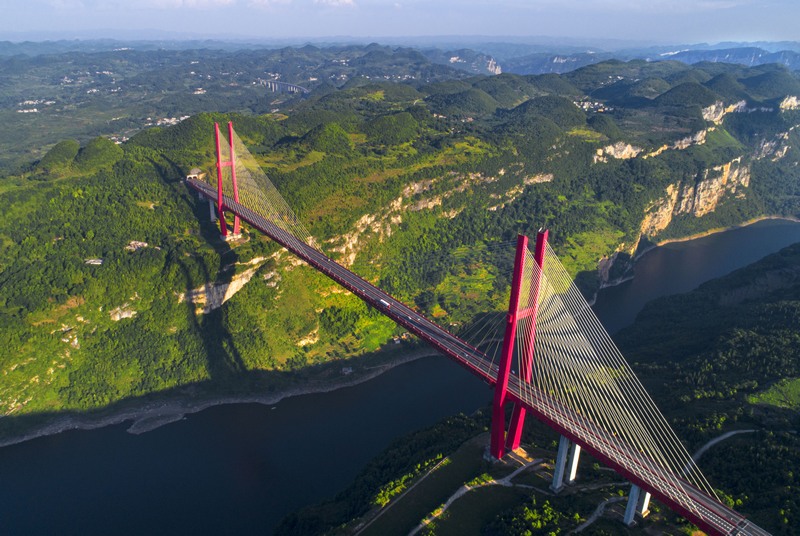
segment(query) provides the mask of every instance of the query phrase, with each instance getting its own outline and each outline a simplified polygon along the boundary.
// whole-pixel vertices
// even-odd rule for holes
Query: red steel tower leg
[[[222,158],[219,129],[219,125],[215,122],[214,126],[217,160],[218,186],[218,212],[220,224],[220,232],[223,237],[227,237],[228,231],[224,215],[223,188],[223,181],[222,168],[227,166],[231,168],[234,201],[239,202],[239,195],[235,165],[234,135],[232,122],[228,123],[229,142],[230,152],[230,160],[223,162]],[[240,234],[240,217],[234,214],[233,236]]]
[[[505,414],[504,409],[514,347],[517,323],[517,316],[520,298],[520,290],[528,240],[526,236],[520,235],[518,237],[508,314],[501,357],[500,361],[493,402],[490,454],[499,460],[504,454],[505,424]]]
[[[524,357],[520,375],[524,377],[525,382],[530,383],[532,376],[532,366],[533,362],[536,324],[536,317],[538,309],[538,297],[548,235],[548,230],[538,232],[534,259],[540,270],[533,277],[530,300],[531,306],[527,309],[520,312],[520,318],[532,317],[530,338],[525,341]],[[513,451],[519,447],[526,411],[523,406],[515,403],[506,440],[506,449]]]
[[[223,181],[222,170],[223,164],[222,159],[220,142],[219,125],[215,122],[214,126],[215,132],[215,137],[217,160],[217,165],[218,181],[217,188],[218,192],[217,207],[218,217],[220,225],[220,232],[223,237],[227,237],[227,226],[224,215],[223,190]]]
[[[235,161],[234,138],[233,125],[231,121],[228,124],[230,151],[230,163],[232,178],[234,201],[238,203],[239,201],[239,196],[236,172]],[[240,235],[240,217],[235,214],[234,217],[233,235]]]

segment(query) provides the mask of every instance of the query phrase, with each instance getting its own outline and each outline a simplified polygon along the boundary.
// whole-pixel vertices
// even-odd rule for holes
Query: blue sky
[[[727,41],[800,40],[800,0],[404,0],[3,0],[3,13],[0,22],[0,39],[79,37],[136,37],[138,30],[157,30],[161,37],[186,38],[310,38],[334,36],[374,37],[453,35],[512,36],[542,36],[632,40],[659,43],[690,43]],[[141,32],[142,37],[152,37],[153,33]]]

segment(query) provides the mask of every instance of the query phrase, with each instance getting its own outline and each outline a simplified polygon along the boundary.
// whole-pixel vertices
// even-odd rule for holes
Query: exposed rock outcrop
[[[783,99],[778,108],[782,111],[795,110],[800,109],[800,99],[796,96],[788,96]]]
[[[251,260],[248,264],[253,266],[240,273],[233,276],[230,282],[224,283],[212,283],[210,282],[203,286],[192,290],[187,293],[183,293],[178,296],[179,303],[185,301],[202,307],[202,313],[206,314],[211,311],[220,307],[224,303],[230,299],[246,285],[255,274],[258,269],[266,259],[263,257],[258,257]]]
[[[524,191],[525,187],[533,184],[551,182],[554,177],[552,173],[543,174],[545,173],[524,177],[522,183],[518,184],[502,194],[493,194],[489,196],[494,199],[499,200],[501,202],[487,208],[490,211],[495,211],[503,207],[517,199]]]
[[[754,158],[758,160],[769,157],[774,162],[784,158],[790,148],[790,134],[800,126],[800,124],[792,127],[785,132],[778,133],[771,139],[763,139],[754,153]]]
[[[382,242],[393,234],[394,230],[401,224],[405,213],[432,209],[443,206],[445,201],[454,194],[466,191],[473,187],[495,183],[506,175],[507,171],[504,167],[492,175],[479,172],[460,174],[453,171],[434,179],[427,179],[411,183],[404,187],[400,196],[389,204],[382,214],[364,214],[354,225],[352,231],[329,240],[330,251],[340,254],[338,261],[345,266],[352,266],[362,247],[365,236],[372,235]],[[500,202],[487,210],[495,210],[516,199],[524,190],[525,186],[554,180],[552,174],[523,175],[523,164],[513,164],[513,174],[521,180],[505,192],[491,195]],[[452,218],[460,214],[461,208],[453,207],[441,212],[443,218]],[[437,188],[438,192],[434,194],[434,186],[441,186],[442,181],[447,184],[447,189]]]
[[[617,159],[631,159],[636,157],[643,153],[645,149],[623,142],[618,142],[614,144],[606,146],[597,150],[593,158],[593,163],[604,162],[608,162],[609,157]],[[680,139],[670,144],[664,144],[657,148],[642,155],[645,159],[657,156],[667,150],[684,150],[692,146],[705,144],[708,133],[716,129],[715,125],[708,128],[701,130],[694,134]]]
[[[314,344],[319,341],[319,329],[317,326],[314,330],[304,337],[297,342],[296,345],[301,347],[308,346]]]
[[[750,169],[740,157],[721,166],[717,166],[707,170],[694,183],[688,184],[675,183],[670,185],[666,188],[664,196],[656,201],[648,207],[640,229],[643,236],[654,236],[667,228],[674,216],[682,214],[690,214],[696,217],[701,217],[715,210],[717,206],[724,197],[732,195],[739,196],[745,196],[744,190],[750,185]]]
[[[390,203],[384,216],[380,217],[375,214],[365,214],[355,223],[353,231],[328,241],[339,245],[330,248],[331,251],[341,254],[340,263],[345,266],[351,266],[355,260],[360,250],[360,240],[363,235],[369,232],[378,236],[381,242],[392,235],[394,228],[402,223],[401,211],[405,197],[401,196]],[[414,184],[407,187],[403,192],[410,191],[419,192],[427,190],[431,185]],[[416,209],[421,210],[423,206]],[[434,181],[424,181],[430,183]]]
[[[593,159],[595,163],[600,162],[607,162],[609,157],[616,159],[629,159],[634,158],[640,154],[644,149],[621,141],[614,144],[598,149]]]
[[[741,100],[733,104],[726,106],[722,101],[718,101],[702,110],[703,119],[716,124],[720,124],[726,115],[730,113],[742,112],[746,110],[746,100]]]
[[[708,132],[714,131],[716,127],[712,126],[707,129],[702,130],[690,136],[678,140],[671,144],[665,144],[654,150],[644,155],[643,158],[649,158],[657,156],[667,150],[684,150],[694,145],[701,145],[705,143]]]
[[[115,321],[119,321],[126,318],[130,318],[134,317],[137,313],[137,311],[132,309],[129,303],[126,303],[121,306],[112,309],[109,313],[111,320]]]

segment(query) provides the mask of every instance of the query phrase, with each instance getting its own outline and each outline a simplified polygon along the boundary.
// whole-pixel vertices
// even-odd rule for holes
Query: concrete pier
[[[629,494],[628,502],[623,520],[626,526],[630,526],[634,525],[636,514],[643,518],[649,514],[649,502],[651,496],[649,492],[643,491],[638,485],[632,485]]]
[[[563,488],[565,484],[572,484],[576,479],[581,447],[573,443],[562,435],[560,438],[558,452],[554,467],[553,478],[550,488],[557,493]]]

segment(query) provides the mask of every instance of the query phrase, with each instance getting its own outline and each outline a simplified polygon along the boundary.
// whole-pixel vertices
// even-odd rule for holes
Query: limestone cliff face
[[[643,150],[642,148],[623,142],[617,142],[617,143],[598,149],[594,158],[594,162],[607,162],[609,157],[616,159],[629,159],[634,158],[640,154]]]
[[[743,197],[750,182],[750,169],[740,157],[721,166],[717,166],[707,170],[693,183],[688,184],[678,183],[669,185],[666,189],[664,196],[653,203],[647,210],[640,229],[643,236],[654,236],[667,228],[674,216],[682,214],[690,214],[696,217],[701,217],[714,211],[719,203],[726,197],[732,196]]]
[[[780,103],[779,107],[781,111],[795,110],[800,109],[800,99],[796,96],[788,96]]]
[[[706,129],[701,130],[692,135],[678,140],[670,144],[665,144],[650,151],[643,154],[644,149],[624,142],[620,142],[597,149],[593,159],[594,163],[603,162],[608,162],[608,158],[621,159],[631,159],[641,155],[645,159],[657,156],[668,150],[683,150],[696,145],[701,145],[706,142],[707,134],[715,129],[715,126],[711,126]]]
[[[744,99],[733,104],[726,106],[722,101],[718,101],[702,110],[703,118],[705,120],[719,125],[727,114],[745,111],[747,102]]]
[[[694,185],[687,185],[683,187],[677,209],[677,214],[689,213],[697,217],[701,217],[715,210],[718,203],[728,194],[744,196],[743,189],[749,187],[750,177],[750,166],[742,165],[740,157],[722,166],[718,166],[704,172],[703,178]]]
[[[641,234],[645,236],[654,236],[667,227],[672,220],[680,190],[678,185],[670,184],[666,189],[665,196],[653,203],[647,210],[643,221],[641,225]]]

